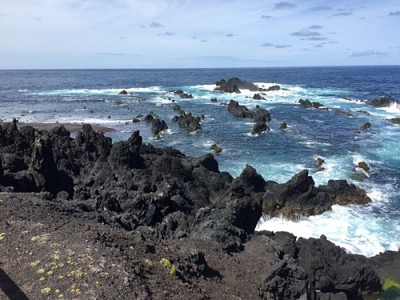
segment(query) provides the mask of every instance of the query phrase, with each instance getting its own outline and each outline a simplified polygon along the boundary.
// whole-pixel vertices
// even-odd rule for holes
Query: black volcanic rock
[[[118,93],[121,95],[126,95],[129,93],[125,90],[123,90]]]
[[[179,95],[181,97],[179,98],[188,99],[193,98],[193,96],[192,95],[187,93],[182,90],[174,90],[176,91],[172,91],[175,95]]]
[[[273,240],[279,244],[285,254],[296,260],[297,264],[304,272],[309,282],[309,285],[320,291],[321,295],[345,293],[344,299],[357,299],[364,293],[369,293],[379,290],[381,286],[380,280],[377,274],[371,267],[366,258],[359,255],[348,254],[341,248],[328,241],[324,235],[318,239],[312,238],[308,239],[300,238],[296,241],[296,238],[291,233],[279,232],[268,236]]]
[[[267,126],[265,121],[257,121],[254,125],[251,132],[252,135],[257,135],[266,132],[270,130],[271,129]]]
[[[268,215],[277,216],[281,216],[292,219],[299,215],[303,215],[307,216],[311,215],[320,214],[330,209],[333,204],[345,205],[350,204],[366,204],[371,202],[371,199],[367,196],[365,191],[352,184],[348,184],[346,180],[329,180],[328,185],[316,187],[313,178],[309,176],[307,170],[304,170],[294,176],[288,182],[281,184],[271,181],[267,182],[267,192],[264,197],[263,206],[263,213]]]
[[[371,123],[367,122],[363,124],[360,128],[360,130],[366,130],[371,128]]]
[[[257,93],[258,94],[254,94],[253,99],[256,100],[265,100],[265,98],[261,96],[261,95]]]
[[[303,106],[310,108],[315,108],[319,109],[320,108],[324,106],[321,103],[317,102],[312,102],[307,99],[305,100],[301,99],[297,102]]]
[[[267,91],[277,91],[281,90],[281,87],[278,85],[273,85],[269,87],[268,87]]]
[[[157,118],[153,120],[152,123],[151,129],[153,136],[159,136],[159,134],[163,131],[168,129],[168,127],[165,121],[158,118]]]
[[[183,128],[184,128],[191,132],[199,130],[201,130],[201,117],[197,116],[196,117],[191,114],[193,113],[187,113],[182,110],[180,110],[180,115],[178,116],[174,116],[172,120],[172,122],[177,123]]]
[[[240,89],[246,89],[252,91],[257,91],[259,90],[258,86],[252,83],[240,80],[239,78],[230,78],[227,82],[223,79],[214,83],[218,86],[214,89],[222,92],[231,93],[240,93]]]
[[[371,100],[370,100],[366,102],[368,105],[372,105],[378,107],[388,107],[394,104],[395,104],[399,105],[400,103],[394,98],[390,96],[385,96],[377,99]]]
[[[237,102],[233,100],[230,100],[230,101],[227,108],[230,113],[237,117],[244,118],[252,119],[256,122],[261,121],[270,121],[271,117],[270,113],[266,110],[261,108],[257,108],[253,111],[249,110],[246,106],[241,105]]]

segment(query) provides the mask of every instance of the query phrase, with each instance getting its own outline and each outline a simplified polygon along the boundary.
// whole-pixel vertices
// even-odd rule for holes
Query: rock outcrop
[[[252,83],[245,81],[243,81],[238,78],[231,78],[226,81],[223,79],[214,83],[218,86],[214,89],[222,92],[229,93],[241,93],[240,89],[246,89],[252,91],[259,91],[259,90],[258,86]]]
[[[400,105],[400,102],[399,102],[394,98],[390,96],[386,96],[372,100],[369,100],[365,102],[369,105],[370,105],[378,107],[388,107],[392,105]]]
[[[175,107],[174,105],[174,110],[179,113],[179,116],[175,116],[173,117],[172,122],[177,123],[182,127],[186,129],[191,132],[198,131],[196,130],[201,130],[201,119],[203,119],[199,116],[193,116],[191,112],[187,113],[181,109],[180,105],[176,105]]]

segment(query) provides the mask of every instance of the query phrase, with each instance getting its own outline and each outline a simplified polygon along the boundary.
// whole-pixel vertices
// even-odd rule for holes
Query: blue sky
[[[293,66],[374,65],[400,65],[400,0],[371,1],[367,0],[329,1],[305,0],[301,1],[215,0],[7,0],[1,0],[0,13],[0,69],[53,68],[156,68],[189,67],[270,67]]]

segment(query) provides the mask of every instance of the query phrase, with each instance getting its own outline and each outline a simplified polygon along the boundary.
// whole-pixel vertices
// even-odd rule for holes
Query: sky
[[[290,0],[286,1],[252,0],[61,0],[0,0],[0,69],[65,69],[88,68],[187,68],[324,66],[371,65],[400,65],[400,0],[336,0]]]

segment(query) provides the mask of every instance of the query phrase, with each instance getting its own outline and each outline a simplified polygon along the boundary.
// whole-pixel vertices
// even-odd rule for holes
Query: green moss
[[[387,278],[385,281],[385,282],[382,288],[384,290],[382,291],[387,291],[391,289],[396,289],[400,291],[400,283],[399,283],[394,280],[390,278]]]
[[[169,270],[170,274],[175,276],[177,271],[175,266],[171,263],[169,259],[166,258],[162,258],[160,262],[162,264]]]
[[[1,233],[0,234],[0,241],[5,239],[6,235],[7,234],[3,232]]]

